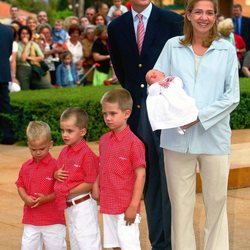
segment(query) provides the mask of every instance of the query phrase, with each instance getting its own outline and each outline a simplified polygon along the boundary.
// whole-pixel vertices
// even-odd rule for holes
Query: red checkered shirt
[[[101,213],[112,214],[120,214],[125,212],[131,202],[135,181],[135,169],[139,167],[146,167],[145,156],[145,149],[144,145],[133,133],[128,126],[124,130],[118,133],[108,132],[101,137],[99,146],[100,152],[100,171],[99,175],[100,195],[100,209]],[[138,213],[140,208],[138,206]]]
[[[49,153],[45,158],[38,162],[33,159],[27,160],[22,166],[18,178],[16,182],[17,187],[21,187],[25,189],[26,193],[29,195],[36,196],[35,193],[41,193],[46,195],[50,194],[54,192],[54,182],[55,184],[54,173],[57,165],[56,161]],[[24,204],[22,224],[29,224],[37,226],[42,226],[56,224],[65,224],[65,220],[63,211],[60,211],[56,208],[55,200],[34,208],[32,208]]]
[[[57,203],[60,209],[66,208],[66,199],[69,194],[69,191],[74,187],[84,182],[87,183],[94,183],[96,179],[98,170],[98,166],[99,162],[98,158],[88,146],[83,139],[81,142],[73,146],[67,146],[63,148],[58,158],[57,163],[57,169],[62,168],[65,170],[69,171],[69,175],[67,179],[62,182],[56,181],[55,186],[55,190]]]

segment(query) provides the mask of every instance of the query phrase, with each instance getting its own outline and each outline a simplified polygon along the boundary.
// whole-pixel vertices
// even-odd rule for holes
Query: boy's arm
[[[18,187],[18,191],[19,195],[24,202],[27,206],[31,207],[35,204],[36,198],[36,197],[28,195],[26,192],[26,190],[22,187]]]
[[[92,194],[92,198],[96,200],[97,201],[99,201],[99,175],[98,175],[94,184],[93,183]]]
[[[126,225],[130,225],[134,223],[136,217],[136,213],[141,200],[142,195],[145,182],[145,167],[142,166],[135,169],[136,178],[135,181],[132,198],[129,206],[125,212],[125,215],[124,220],[126,221]]]
[[[91,192],[93,185],[93,183],[88,183],[84,182],[72,188],[69,192],[70,196],[71,194],[76,195],[85,194]]]

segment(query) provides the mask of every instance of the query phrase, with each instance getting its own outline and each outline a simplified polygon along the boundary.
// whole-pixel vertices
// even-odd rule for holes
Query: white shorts
[[[114,215],[107,214],[103,214],[104,237],[104,248],[112,248],[119,247],[123,250],[139,250],[141,249],[140,244],[140,237],[139,226],[141,219],[140,215],[138,213],[137,215],[134,223],[131,225],[126,226],[126,223],[124,219],[124,214]]]
[[[45,249],[48,250],[65,250],[66,248],[66,243],[65,239],[66,235],[66,229],[65,225],[59,224],[50,225],[46,226],[37,226],[26,224],[25,223],[22,239],[22,245],[21,249],[24,250],[42,250],[44,244]]]
[[[91,198],[80,203],[67,208],[66,210],[68,225],[69,235],[71,250],[101,250],[101,240],[97,214],[97,206],[96,201]],[[69,201],[80,199],[83,195],[76,197]]]

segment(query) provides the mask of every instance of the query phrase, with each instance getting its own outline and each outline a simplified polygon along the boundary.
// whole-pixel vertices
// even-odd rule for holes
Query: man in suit
[[[250,50],[250,18],[243,16],[242,15],[242,6],[239,4],[235,4],[233,7],[233,13],[234,31],[235,33],[242,36],[247,46],[247,50]]]
[[[153,132],[150,126],[146,109],[147,85],[145,80],[145,76],[148,70],[152,69],[163,47],[168,39],[182,33],[183,18],[179,15],[173,12],[162,10],[151,3],[150,0],[131,0],[132,10],[124,14],[111,22],[108,27],[108,32],[110,52],[112,63],[117,77],[121,85],[131,93],[133,100],[133,109],[132,114],[128,122],[132,130],[144,143],[146,147],[147,173],[144,194],[149,232],[149,238],[151,243],[152,249],[171,249],[171,214],[170,203],[167,191],[166,181],[164,169],[163,153],[160,147],[160,131]],[[138,36],[137,33],[137,27],[139,22],[138,13],[143,15],[143,22],[145,33],[142,47],[140,53],[137,45]]]
[[[12,29],[8,26],[4,25],[0,23],[0,38],[1,36],[0,43],[1,52],[0,67],[0,128],[2,132],[2,139],[1,143],[4,144],[13,144],[15,141],[14,136],[9,123],[7,119],[6,119],[1,115],[7,114],[11,114],[10,100],[9,95],[8,84],[11,80],[10,60],[9,59],[12,52],[13,37],[13,33]]]

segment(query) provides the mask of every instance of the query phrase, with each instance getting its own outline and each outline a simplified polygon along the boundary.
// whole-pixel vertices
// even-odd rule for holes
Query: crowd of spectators
[[[116,83],[117,79],[113,72],[109,55],[107,37],[107,25],[115,18],[128,11],[128,8],[122,4],[122,0],[114,0],[113,5],[109,7],[106,3],[100,2],[97,7],[91,6],[85,10],[85,15],[79,18],[75,16],[69,16],[64,19],[56,19],[52,24],[49,20],[46,11],[40,11],[37,15],[29,16],[18,15],[18,7],[12,5],[10,9],[11,18],[8,23],[13,29],[14,40],[13,47],[13,52],[10,59],[11,65],[12,80],[10,90],[15,91],[31,89],[40,89],[56,87],[70,87],[80,85],[93,84],[95,86]],[[37,67],[41,67],[41,71],[37,72]],[[44,67],[44,62],[46,65],[46,70]]]
[[[35,16],[28,16],[18,15],[18,7],[12,5],[10,10],[11,18],[9,25],[13,26],[14,36],[13,52],[11,58],[12,84],[15,84],[13,91],[21,89],[36,89],[56,87],[61,87],[91,84],[95,86],[116,83],[117,79],[113,71],[109,56],[107,34],[107,26],[111,21],[129,10],[129,4],[123,5],[121,0],[113,0],[113,5],[109,7],[106,3],[100,2],[97,7],[91,6],[85,10],[85,15],[79,18],[75,16],[69,16],[63,20],[59,19],[55,20],[53,24],[48,20],[48,16],[45,11],[41,11]],[[220,14],[217,15],[218,27],[218,32],[227,40],[233,44],[236,48],[239,61],[239,71],[240,75],[250,77],[250,18],[242,16],[242,6],[236,3],[233,7],[233,18],[227,18]],[[71,72],[72,67],[68,67],[65,72],[68,72],[63,80],[57,77],[61,73],[57,73],[58,65],[63,64],[62,55],[65,51],[71,52],[72,63],[77,70],[77,78],[74,77],[74,72]],[[39,65],[41,61],[46,63],[48,67],[47,71],[40,77],[34,76],[33,71],[33,65]],[[69,86],[64,83],[70,82]]]

